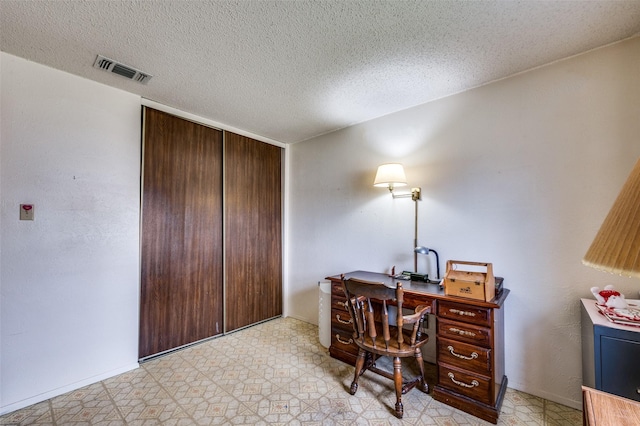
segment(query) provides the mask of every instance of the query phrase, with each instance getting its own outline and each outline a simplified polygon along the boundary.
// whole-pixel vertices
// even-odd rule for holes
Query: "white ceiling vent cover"
[[[93,66],[95,68],[114,73],[140,83],[145,84],[153,77],[151,75],[129,66],[97,54],[97,56]]]

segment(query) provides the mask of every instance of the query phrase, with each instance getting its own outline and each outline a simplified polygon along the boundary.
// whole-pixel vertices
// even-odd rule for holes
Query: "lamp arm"
[[[437,280],[440,280],[440,273],[439,262],[439,258],[438,254],[435,250],[429,249],[429,251],[434,253],[436,258],[436,266],[437,276]]]

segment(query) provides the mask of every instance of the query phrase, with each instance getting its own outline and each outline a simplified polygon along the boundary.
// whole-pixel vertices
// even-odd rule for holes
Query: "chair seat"
[[[414,357],[416,348],[419,348],[428,342],[428,335],[422,334],[416,341],[415,345],[413,346],[409,344],[411,337],[411,330],[403,330],[404,337],[404,341],[398,349],[397,332],[397,327],[390,327],[391,338],[389,342],[390,349],[393,350],[394,356],[403,357]],[[383,336],[379,335],[375,338],[375,343],[370,336],[366,335],[358,337],[357,333],[354,333],[353,338],[357,346],[369,352],[384,356],[389,356],[389,349],[386,345]]]

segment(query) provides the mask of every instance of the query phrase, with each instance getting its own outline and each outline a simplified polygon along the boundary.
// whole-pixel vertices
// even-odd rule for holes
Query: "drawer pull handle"
[[[450,328],[449,327],[449,331],[463,336],[474,337],[476,336],[476,333],[471,332],[466,330],[462,330],[457,328],[452,328],[454,327]]]
[[[475,317],[476,315],[476,313],[467,311],[464,311],[456,309],[451,308],[450,310],[449,308],[449,312],[462,316],[466,316]]]
[[[459,358],[466,360],[472,360],[478,358],[478,353],[474,351],[475,352],[472,352],[470,356],[466,356],[459,354],[455,353],[454,350],[453,346],[449,345],[447,348],[450,352],[453,355]]]
[[[336,319],[339,323],[346,324],[352,324],[353,322],[351,318],[350,317],[348,321],[342,320],[339,314],[336,314]]]
[[[476,380],[472,380],[471,384],[469,384],[459,381],[455,380],[455,377],[453,373],[449,372],[448,375],[452,382],[462,387],[469,388],[471,388],[479,386],[479,382]]]
[[[353,339],[352,341],[351,337],[348,341],[342,340],[338,334],[335,335],[337,341],[345,345],[349,345],[353,343]]]

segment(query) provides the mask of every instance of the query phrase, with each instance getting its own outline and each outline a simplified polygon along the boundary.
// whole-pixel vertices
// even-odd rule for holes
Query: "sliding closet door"
[[[222,333],[223,310],[222,191],[222,132],[152,109],[144,108],[143,186],[141,252],[141,301],[139,355],[142,358]]]
[[[225,131],[225,258],[226,272],[225,305],[226,331],[231,331],[267,319],[282,315],[282,186],[281,175],[282,149],[278,147]]]

